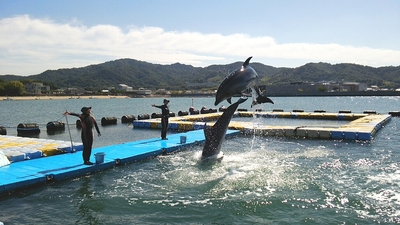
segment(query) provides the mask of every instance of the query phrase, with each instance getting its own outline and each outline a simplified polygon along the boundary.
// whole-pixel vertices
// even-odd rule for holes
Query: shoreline
[[[167,95],[136,95],[132,96],[126,95],[117,96],[111,95],[103,95],[69,96],[8,96],[0,96],[0,101],[19,100],[50,100],[54,99],[58,100],[73,99],[111,99],[116,98],[120,99],[127,98],[153,98],[184,97],[215,97],[215,94],[171,94]],[[334,97],[357,96],[400,96],[400,91],[376,91],[372,92],[335,92],[301,93],[265,93],[266,96],[273,97]]]
[[[127,96],[104,96],[98,95],[100,96],[94,95],[96,96],[17,96],[13,97],[7,96],[2,96],[0,99],[0,101],[7,101],[14,100],[18,101],[23,100],[57,100],[76,99],[105,99],[120,98],[118,99],[125,98],[131,98]]]

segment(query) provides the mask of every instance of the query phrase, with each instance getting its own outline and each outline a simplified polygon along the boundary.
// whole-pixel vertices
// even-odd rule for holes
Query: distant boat
[[[14,100],[14,99],[10,97],[6,97],[8,98],[2,99],[8,101],[13,100]]]

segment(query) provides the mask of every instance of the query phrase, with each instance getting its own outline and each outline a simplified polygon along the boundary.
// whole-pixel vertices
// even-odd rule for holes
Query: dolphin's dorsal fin
[[[227,100],[230,105],[231,103],[231,98],[228,98]]]
[[[247,58],[245,62],[243,63],[243,67],[246,67],[249,63],[252,58],[252,56],[248,57],[250,58]]]

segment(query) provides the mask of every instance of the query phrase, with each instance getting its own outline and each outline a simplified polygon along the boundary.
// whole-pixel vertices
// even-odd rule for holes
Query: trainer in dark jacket
[[[168,127],[169,120],[168,122],[169,114],[169,109],[168,105],[169,101],[168,99],[164,99],[163,103],[165,104],[158,106],[157,106],[154,104],[151,105],[154,107],[156,107],[161,109],[162,111],[162,116],[161,121],[162,127],[161,136],[162,140],[169,140],[166,138],[166,134]]]
[[[80,118],[81,124],[82,126],[81,137],[83,144],[83,150],[82,154],[84,163],[86,165],[91,165],[94,163],[90,162],[90,158],[92,150],[93,141],[94,137],[93,128],[94,126],[98,134],[98,136],[102,136],[101,135],[99,128],[95,119],[91,114],[91,107],[83,107],[81,110],[82,114],[70,113],[72,112],[66,111],[64,114],[72,115]]]

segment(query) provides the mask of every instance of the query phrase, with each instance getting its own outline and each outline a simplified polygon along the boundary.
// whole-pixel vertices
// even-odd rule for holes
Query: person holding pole
[[[157,106],[154,104],[152,104],[153,107],[160,108],[162,110],[162,114],[161,121],[162,127],[161,136],[162,140],[169,140],[166,138],[166,134],[168,127],[169,120],[168,122],[169,114],[169,109],[168,105],[169,101],[168,99],[164,99],[163,103],[165,104],[158,106]]]
[[[83,150],[82,154],[83,160],[85,165],[94,165],[92,164],[94,163],[90,162],[90,158],[92,150],[93,141],[94,137],[93,128],[94,126],[98,134],[98,136],[102,136],[101,135],[99,128],[95,119],[91,114],[91,107],[83,107],[81,110],[82,114],[73,113],[68,111],[65,112],[64,115],[72,115],[80,118],[82,127],[81,136],[81,137],[83,144]]]

